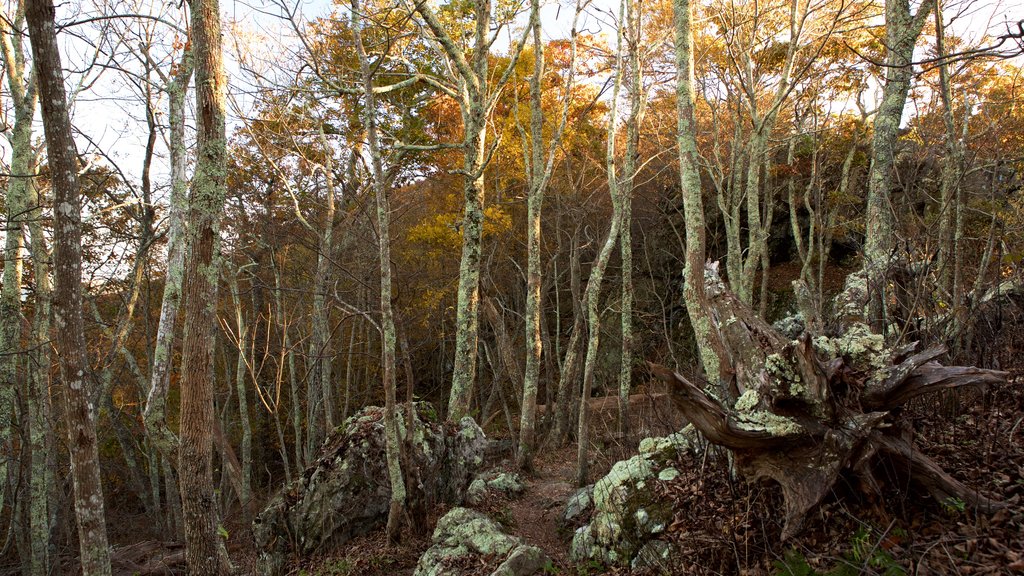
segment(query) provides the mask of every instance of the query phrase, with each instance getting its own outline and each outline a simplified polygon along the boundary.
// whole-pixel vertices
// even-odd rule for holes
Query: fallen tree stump
[[[990,510],[1001,505],[966,487],[913,446],[911,425],[899,416],[901,407],[914,398],[943,389],[1004,383],[1008,373],[970,367],[943,367],[936,359],[946,352],[942,345],[917,351],[917,342],[893,348],[852,314],[851,296],[857,289],[846,291],[837,309],[843,317],[830,324],[841,329],[831,335],[802,333],[794,340],[787,339],[727,290],[718,275],[716,265],[709,265],[705,275],[711,324],[723,343],[723,380],[716,383],[697,383],[664,367],[648,363],[655,376],[669,383],[671,400],[710,442],[730,449],[736,470],[749,479],[770,478],[781,485],[786,506],[784,539],[800,531],[805,515],[829,493],[841,475],[852,475],[864,491],[881,495],[883,480],[878,473],[877,461],[885,457],[941,503],[953,498],[980,510]]]

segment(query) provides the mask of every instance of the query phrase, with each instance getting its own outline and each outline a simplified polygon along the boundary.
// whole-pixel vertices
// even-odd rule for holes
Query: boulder
[[[506,534],[497,523],[481,513],[470,509],[458,507],[453,509],[438,521],[432,540],[434,544],[421,556],[413,576],[453,576],[464,572],[475,575],[486,574],[493,576],[529,576],[542,570],[551,561],[541,549],[523,543],[520,538]],[[483,571],[481,560],[492,562],[495,568]],[[471,567],[469,572],[460,570],[460,566]]]
[[[516,496],[522,493],[525,488],[519,475],[515,473],[497,470],[493,470],[477,476],[470,485],[465,500],[470,504],[475,506],[484,502],[489,492],[498,492],[510,496]]]
[[[282,574],[289,556],[306,557],[328,543],[339,544],[385,524],[389,506],[390,486],[386,465],[383,408],[367,407],[349,418],[327,438],[314,462],[300,477],[274,497],[253,523],[253,534],[258,553],[257,573],[267,576]],[[413,496],[423,502],[461,504],[467,484],[482,463],[486,439],[482,430],[471,418],[465,417],[457,424],[439,421],[435,410],[427,403],[416,403],[415,410],[411,455],[420,485],[407,487]],[[405,437],[404,407],[399,407],[400,436]]]
[[[590,514],[593,506],[593,499],[594,485],[591,484],[575,491],[569,498],[565,505],[561,520],[564,527],[576,526]]]
[[[576,530],[571,547],[571,558],[577,562],[597,561],[607,564],[629,565],[646,544],[665,531],[673,516],[671,505],[663,499],[659,498],[655,490],[657,483],[672,481],[679,473],[673,466],[681,453],[695,449],[695,435],[691,426],[682,431],[663,438],[648,438],[641,441],[638,454],[630,459],[617,462],[606,476],[596,482],[589,497],[585,491],[578,492],[570,501],[570,506],[583,512],[587,506],[586,500],[592,500],[593,511],[589,523]]]

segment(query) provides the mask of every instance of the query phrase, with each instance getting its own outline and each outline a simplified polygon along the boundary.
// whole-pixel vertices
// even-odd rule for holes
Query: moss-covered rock
[[[593,490],[594,511],[588,524],[578,529],[573,538],[570,556],[577,562],[595,560],[609,564],[628,565],[645,544],[664,531],[671,520],[673,512],[670,505],[656,495],[655,488],[657,483],[671,480],[679,474],[673,466],[681,452],[693,450],[694,434],[691,427],[681,432],[662,438],[648,438],[640,442],[639,454],[627,460],[617,462],[606,476],[595,483]]]
[[[562,516],[562,526],[574,526],[583,520],[589,514],[593,507],[593,497],[594,485],[592,484],[577,490],[572,494],[566,503]]]
[[[493,470],[477,476],[470,485],[466,495],[466,501],[474,506],[483,502],[489,492],[498,492],[510,496],[520,495],[526,487],[517,473]]]
[[[486,558],[499,563],[493,571],[473,573],[494,576],[529,576],[543,569],[550,558],[539,548],[525,544],[517,537],[506,534],[498,524],[480,512],[460,507],[453,509],[438,521],[432,540],[434,544],[419,559],[413,576],[449,576],[458,573],[456,566],[464,563],[468,557]]]
[[[370,531],[386,522],[391,490],[386,467],[383,408],[367,407],[348,419],[328,437],[315,461],[298,479],[275,496],[253,522],[253,535],[258,552],[257,573],[264,575],[282,574],[288,556],[307,556],[328,542],[339,543]],[[482,464],[486,439],[483,432],[470,417],[463,418],[458,425],[436,421],[436,411],[427,403],[417,403],[414,418],[411,457],[421,480],[419,497],[426,501],[461,504],[469,480]],[[405,423],[403,407],[399,407],[399,419],[404,437]]]

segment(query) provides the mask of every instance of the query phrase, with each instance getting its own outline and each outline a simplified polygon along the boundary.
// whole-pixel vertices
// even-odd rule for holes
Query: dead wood
[[[669,383],[672,402],[710,442],[730,449],[737,471],[750,479],[770,478],[781,485],[786,507],[784,538],[797,534],[807,513],[829,493],[841,475],[851,475],[865,491],[878,492],[883,488],[873,472],[878,457],[888,458],[939,501],[954,498],[981,510],[990,510],[1000,505],[960,483],[914,447],[899,408],[915,397],[943,389],[1004,383],[1008,373],[971,367],[943,366],[937,360],[947,350],[941,345],[915,353],[917,342],[894,349],[886,346],[882,337],[857,320],[849,295],[835,307],[842,317],[829,323],[844,328],[837,336],[804,333],[790,342],[726,289],[712,265],[705,272],[712,324],[724,344],[722,381],[700,385],[662,366],[648,364],[656,377]]]

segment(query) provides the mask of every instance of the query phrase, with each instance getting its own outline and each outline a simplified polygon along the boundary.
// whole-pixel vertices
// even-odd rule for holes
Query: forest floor
[[[937,502],[910,486],[895,483],[882,500],[865,498],[854,486],[841,487],[809,517],[804,531],[790,542],[781,542],[781,495],[777,486],[731,479],[724,465],[685,456],[676,466],[683,473],[667,485],[661,497],[673,500],[676,516],[664,536],[680,551],[662,571],[634,571],[573,565],[568,556],[573,528],[559,525],[565,502],[574,490],[575,446],[538,453],[534,474],[526,476],[525,493],[513,498],[495,495],[478,508],[500,522],[511,533],[544,550],[553,560],[547,573],[572,575],[633,574],[849,575],[858,574],[1024,574],[1024,378],[1018,373],[1009,385],[983,392],[963,391],[912,404],[908,409],[921,449],[960,480],[1009,505],[995,514],[976,514],[957,501]],[[296,567],[293,573],[314,576],[394,576],[412,573],[419,555],[430,545],[428,529],[421,534],[408,536],[402,546],[387,546],[381,530],[355,540],[327,554]],[[591,459],[592,478],[599,478],[614,461],[629,455],[623,446],[599,438]],[[462,567],[464,575],[489,574],[486,565]],[[435,510],[428,527],[445,511]],[[496,467],[508,468],[507,460]]]

